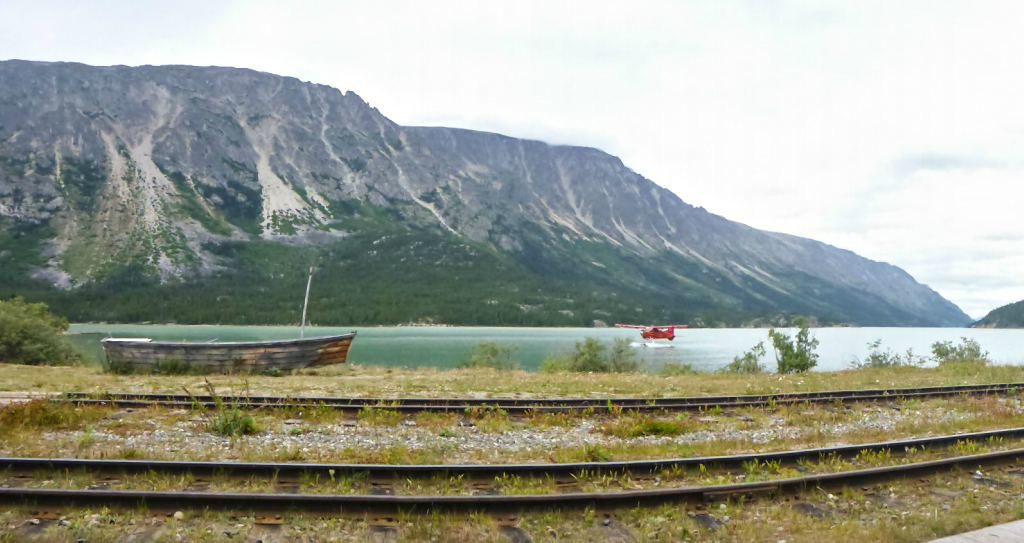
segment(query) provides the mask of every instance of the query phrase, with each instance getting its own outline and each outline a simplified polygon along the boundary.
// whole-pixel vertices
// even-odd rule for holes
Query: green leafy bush
[[[787,334],[771,328],[768,333],[775,352],[778,366],[778,373],[784,374],[789,373],[798,373],[808,371],[817,365],[818,355],[815,351],[820,342],[815,338],[811,338],[805,319],[799,318],[793,322],[799,329],[795,339],[791,339]]]
[[[762,341],[760,342],[740,356],[734,357],[733,361],[720,370],[723,373],[752,374],[763,373],[766,369],[760,362],[767,352]]]
[[[552,357],[545,360],[540,369],[545,372],[579,372],[612,373],[634,372],[639,369],[639,363],[628,339],[622,338],[615,340],[610,350],[602,343],[594,338],[587,338],[582,342],[577,342],[573,353],[567,356]]]
[[[868,343],[869,353],[867,357],[864,361],[854,360],[850,365],[855,369],[878,368],[905,367],[917,367],[922,365],[926,362],[926,358],[915,355],[912,349],[908,349],[904,354],[897,353],[887,348],[883,351],[881,347],[881,338]]]
[[[938,364],[961,363],[968,362],[986,364],[991,361],[988,358],[989,353],[983,350],[978,342],[972,339],[965,337],[961,337],[960,344],[955,344],[950,341],[942,341],[933,343],[932,348],[933,357]]]
[[[63,336],[69,325],[67,320],[50,312],[44,303],[27,303],[19,297],[9,300],[0,300],[0,362],[35,365],[46,364],[61,365],[77,363],[80,359],[78,354],[72,349]]]
[[[474,349],[469,358],[458,363],[458,367],[463,368],[491,368],[501,370],[513,370],[519,368],[519,364],[512,358],[515,348],[510,346],[506,346],[491,342],[484,342],[477,345]]]
[[[201,405],[196,397],[186,388],[185,393],[191,397],[194,405],[200,409],[205,420],[204,427],[208,432],[227,437],[234,437],[259,433],[261,431],[255,419],[236,404],[228,404],[217,394],[214,386],[207,379],[203,384],[214,403],[214,410],[211,412]]]
[[[623,338],[619,338],[614,341],[609,350],[607,359],[608,361],[609,371],[618,373],[631,372],[635,372],[639,370],[639,363],[635,351],[632,346],[630,340]]]
[[[700,373],[699,371],[690,364],[685,362],[671,362],[664,365],[659,372],[661,375],[670,377],[673,376],[694,375]]]
[[[226,437],[233,437],[258,433],[259,429],[254,418],[250,415],[234,407],[219,410],[208,419],[206,426],[208,431]]]

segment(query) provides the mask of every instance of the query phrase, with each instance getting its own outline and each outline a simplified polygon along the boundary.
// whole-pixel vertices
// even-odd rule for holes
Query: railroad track
[[[497,464],[364,464],[264,463],[197,461],[123,460],[95,459],[0,457],[0,469],[12,472],[29,472],[41,470],[84,470],[94,473],[154,473],[272,477],[320,476],[324,478],[353,474],[362,474],[379,479],[403,479],[415,477],[494,477],[504,475],[559,478],[583,473],[598,474],[617,473],[646,474],[681,468],[704,468],[725,469],[775,462],[789,464],[828,457],[853,458],[864,452],[889,451],[896,455],[911,449],[918,450],[949,446],[968,441],[975,442],[999,439],[1024,439],[1024,427],[871,443],[748,454],[608,462]]]
[[[920,399],[968,395],[1008,394],[1024,390],[1024,383],[999,383],[980,385],[808,392],[761,395],[707,396],[664,398],[423,398],[299,397],[277,396],[222,396],[173,394],[108,393],[94,394],[77,392],[67,393],[54,400],[84,405],[115,405],[123,407],[145,407],[156,406],[186,408],[193,407],[213,408],[224,405],[250,409],[277,408],[326,408],[345,411],[357,411],[369,408],[409,413],[428,412],[460,413],[475,410],[501,410],[510,414],[522,414],[538,412],[568,412],[592,410],[653,411],[696,411],[720,408],[758,407],[807,403],[842,403]]]
[[[209,509],[258,512],[271,511],[279,513],[290,511],[354,514],[440,511],[506,513],[540,509],[544,510],[595,507],[604,509],[646,506],[664,503],[702,503],[725,500],[769,498],[810,489],[858,486],[908,477],[917,477],[958,468],[975,469],[984,466],[1017,462],[1024,457],[1024,448],[953,457],[901,465],[817,474],[771,481],[613,492],[588,492],[530,495],[381,495],[264,493],[108,490],[77,490],[22,488],[0,488],[0,501],[25,505],[79,507],[118,506],[182,509]]]

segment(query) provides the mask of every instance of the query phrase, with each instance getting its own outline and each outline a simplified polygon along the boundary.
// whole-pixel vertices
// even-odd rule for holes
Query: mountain
[[[982,328],[1024,328],[1024,300],[1018,302],[1005,305],[993,310],[972,326]]]
[[[589,325],[595,321],[684,322],[701,325],[785,322],[793,315],[813,316],[821,322],[869,325],[962,325],[970,320],[960,309],[901,270],[813,240],[755,229],[692,206],[598,149],[555,145],[463,129],[399,126],[354,93],[246,69],[183,66],[95,67],[80,64],[0,61],[0,296],[17,294],[49,302],[74,320],[295,323],[307,266],[317,264],[312,303],[313,320],[320,323],[444,322],[466,324]]]

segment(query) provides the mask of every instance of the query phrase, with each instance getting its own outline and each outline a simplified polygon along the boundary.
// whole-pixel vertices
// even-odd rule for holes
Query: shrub
[[[613,342],[608,354],[608,362],[609,370],[616,373],[635,372],[639,370],[639,363],[635,351],[631,345],[631,340],[624,338],[618,338]]]
[[[203,413],[205,420],[205,429],[212,433],[227,437],[233,437],[258,433],[260,430],[254,418],[240,409],[237,405],[229,405],[217,394],[213,385],[205,379],[205,387],[215,406],[215,411],[211,414],[203,408]],[[196,397],[186,388],[185,393],[191,397],[194,405],[199,405]]]
[[[866,359],[862,362],[858,360],[851,361],[851,366],[855,369],[902,367],[916,367],[922,365],[926,362],[926,358],[915,355],[912,349],[908,349],[903,355],[895,352],[890,349],[881,350],[881,338],[868,343],[869,353]]]
[[[41,303],[28,303],[19,297],[9,300],[0,300],[0,362],[16,363],[33,365],[48,364],[60,365],[77,363],[80,358],[63,337],[69,326],[67,320],[51,313],[46,305]]]
[[[259,432],[259,429],[254,418],[237,407],[230,407],[218,409],[215,414],[207,418],[206,429],[211,432],[226,437],[231,437],[254,434]]]
[[[795,339],[791,339],[788,335],[773,328],[768,331],[774,349],[780,374],[806,372],[817,365],[818,355],[815,350],[820,342],[815,338],[811,338],[805,319],[797,318],[794,323],[799,329]]]
[[[541,370],[545,372],[556,372],[560,371],[573,372],[615,373],[632,372],[639,370],[639,364],[628,339],[622,338],[616,340],[609,351],[606,346],[594,338],[587,338],[582,342],[577,342],[573,353],[567,356],[550,357],[543,362]]]
[[[765,367],[759,362],[766,355],[766,350],[763,342],[760,342],[740,356],[734,357],[733,361],[720,370],[723,373],[751,374],[764,373]]]
[[[933,357],[939,365],[954,363],[972,362],[986,364],[989,362],[987,351],[983,351],[979,343],[972,339],[965,337],[961,337],[960,344],[956,345],[949,341],[933,342],[932,349]]]
[[[491,368],[499,370],[510,370],[519,369],[519,364],[511,358],[515,349],[514,347],[501,345],[493,342],[483,342],[476,346],[468,359],[459,362],[457,366],[461,368]]]
[[[673,376],[694,375],[700,372],[691,365],[691,364],[683,362],[671,362],[664,365],[659,372],[662,376]]]

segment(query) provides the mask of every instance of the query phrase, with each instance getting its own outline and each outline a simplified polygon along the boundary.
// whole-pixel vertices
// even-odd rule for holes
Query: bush
[[[477,345],[474,349],[469,358],[458,363],[457,367],[462,368],[491,368],[499,370],[510,370],[519,369],[519,364],[511,357],[516,348],[509,346],[505,346],[492,342],[484,342]]]
[[[221,436],[232,437],[254,434],[261,432],[255,420],[251,415],[246,413],[235,404],[229,405],[217,394],[214,386],[207,379],[204,385],[209,395],[213,399],[215,412],[211,413],[203,407],[204,426],[207,431]],[[194,405],[199,405],[197,398],[186,388],[185,392],[192,400]]]
[[[988,358],[989,353],[983,350],[978,342],[972,339],[965,337],[961,337],[961,341],[959,345],[955,345],[950,341],[933,342],[932,349],[933,357],[939,365],[969,362],[986,364],[990,362]]]
[[[683,362],[671,362],[664,365],[659,372],[662,376],[666,376],[670,377],[674,376],[693,375],[700,373],[691,364]]]
[[[237,407],[231,407],[229,408],[221,408],[214,414],[207,419],[206,426],[207,430],[216,434],[227,437],[233,437],[258,433],[259,429],[254,418],[250,415],[245,413]]]
[[[639,371],[639,364],[635,351],[631,345],[631,340],[624,338],[619,338],[614,341],[608,353],[608,365],[611,372],[619,373],[634,372]]]
[[[811,338],[805,319],[799,318],[793,322],[799,329],[794,341],[787,334],[777,331],[773,328],[768,331],[775,352],[778,366],[778,373],[782,374],[791,373],[798,373],[808,371],[817,365],[818,355],[815,350],[820,342],[815,338]]]
[[[27,303],[19,297],[9,300],[0,300],[0,362],[35,365],[46,364],[61,365],[78,363],[80,358],[63,337],[69,326],[67,320],[51,313],[46,305],[41,303]]]
[[[541,370],[545,372],[579,372],[612,373],[633,372],[639,370],[639,364],[628,339],[622,338],[616,340],[609,351],[606,346],[594,338],[587,338],[582,342],[577,342],[573,353],[568,356],[552,357],[545,360],[542,365]]]
[[[926,358],[915,355],[912,349],[908,349],[904,354],[897,353],[888,348],[883,351],[881,349],[881,339],[876,340],[868,343],[869,353],[866,359],[862,362],[858,360],[851,361],[851,366],[855,369],[878,368],[905,367],[917,367],[922,365],[926,362]]]
[[[746,352],[742,355],[734,358],[732,362],[719,370],[723,373],[750,374],[764,373],[765,367],[759,362],[766,355],[766,351],[763,341],[759,343]]]

